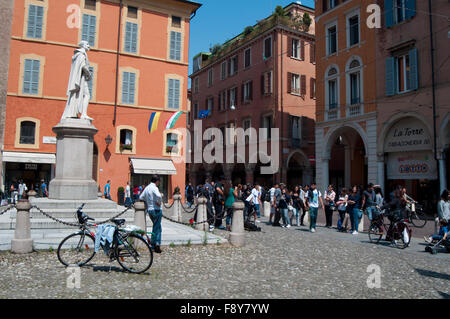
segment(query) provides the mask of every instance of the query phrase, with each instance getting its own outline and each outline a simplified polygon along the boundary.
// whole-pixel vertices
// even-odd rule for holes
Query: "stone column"
[[[174,201],[172,209],[172,213],[171,217],[172,219],[177,221],[180,222],[182,221],[181,208],[182,203],[181,202],[181,197],[183,197],[179,194],[176,194],[172,196]]]
[[[381,186],[380,187],[384,196],[386,197],[385,184],[385,168],[384,155],[380,154],[378,154],[377,161],[377,184]]]
[[[31,239],[30,220],[30,213],[31,205],[28,200],[19,200],[16,206],[17,210],[16,223],[14,239],[11,240],[11,251],[14,253],[31,253],[33,250],[33,240]]]
[[[244,203],[241,201],[237,201],[233,203],[233,216],[232,221],[231,232],[229,238],[230,243],[234,246],[238,247],[242,247],[245,243],[244,224],[244,219],[243,215]]]
[[[271,206],[270,202],[264,201],[263,204],[263,216],[266,217],[270,217],[271,207]]]
[[[442,153],[439,159],[439,171],[440,177],[439,175],[440,185],[440,195],[446,188],[447,190],[447,182],[446,177],[447,179],[446,172],[446,161],[443,156]]]
[[[134,224],[142,229],[142,230],[146,231],[146,220],[145,203],[143,202],[135,202],[134,206],[135,208]]]
[[[323,158],[321,164],[322,179],[321,181],[317,181],[317,183],[321,183],[321,185],[317,185],[317,188],[323,192],[323,190],[327,189],[327,188],[329,184],[329,158]]]
[[[351,184],[351,156],[352,148],[346,145],[344,148],[345,155],[344,166],[345,164],[344,173],[344,181],[345,187],[352,187]]]
[[[203,222],[207,220],[207,206],[206,208],[207,199],[204,197],[200,197],[198,200],[198,207],[196,224],[195,228],[198,230],[204,231],[208,231],[209,230],[209,226],[208,222]]]

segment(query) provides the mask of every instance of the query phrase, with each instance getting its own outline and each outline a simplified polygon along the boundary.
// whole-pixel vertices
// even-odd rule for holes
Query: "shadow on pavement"
[[[450,280],[450,275],[448,274],[444,274],[428,270],[420,269],[415,269],[419,274],[423,276],[435,278],[440,279]]]
[[[445,299],[450,299],[450,295],[446,293],[439,291],[437,292]]]

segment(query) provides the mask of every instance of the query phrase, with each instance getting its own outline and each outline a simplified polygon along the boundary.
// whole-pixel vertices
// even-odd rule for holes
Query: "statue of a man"
[[[87,115],[87,110],[90,98],[88,83],[91,79],[92,76],[89,70],[89,63],[87,53],[90,49],[89,43],[86,41],[81,41],[79,44],[79,48],[75,50],[72,58],[72,62],[68,86],[67,92],[68,100],[63,114],[60,120],[67,118],[78,118],[78,114],[81,114],[80,118],[83,119],[94,120]]]

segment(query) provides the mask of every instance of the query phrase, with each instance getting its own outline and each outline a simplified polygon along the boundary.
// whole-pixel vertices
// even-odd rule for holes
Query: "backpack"
[[[248,231],[261,231],[261,228],[255,225],[254,223],[250,222],[244,222],[244,229]]]
[[[264,201],[269,202],[270,202],[270,191],[264,191],[263,195],[262,197]]]

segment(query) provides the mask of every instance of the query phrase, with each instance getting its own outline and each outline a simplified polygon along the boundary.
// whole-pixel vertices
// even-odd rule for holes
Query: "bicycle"
[[[390,241],[392,245],[400,249],[403,249],[409,246],[412,232],[410,227],[407,224],[404,219],[398,217],[394,211],[390,216],[392,219],[390,224],[386,224],[384,221],[384,213],[380,212],[379,211],[378,216],[374,217],[370,226],[368,234],[370,242],[373,243],[378,244],[382,238],[385,233],[386,235],[385,241]]]
[[[412,200],[411,203],[406,204],[407,218],[408,222],[412,224],[416,227],[419,228],[423,228],[427,222],[427,218],[424,210],[422,206],[416,201]]]
[[[111,262],[116,259],[121,267],[128,272],[140,274],[145,272],[151,267],[153,260],[153,253],[150,245],[151,241],[146,231],[138,229],[129,225],[128,228],[121,228],[125,223],[125,219],[112,219],[111,221],[116,225],[111,246],[108,253]],[[69,235],[62,240],[57,249],[57,255],[60,262],[65,266],[76,265],[80,267],[91,261],[95,254],[95,235],[90,229],[90,227],[96,227],[98,224],[89,223],[88,220],[96,221],[81,211],[86,204],[82,204],[77,211],[77,216],[80,226],[80,231]]]

